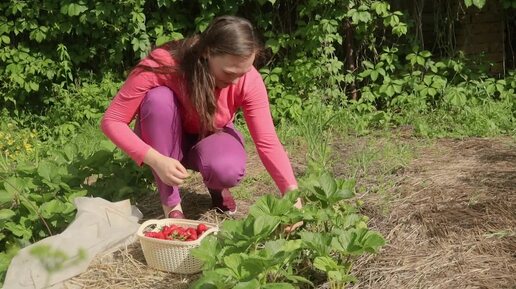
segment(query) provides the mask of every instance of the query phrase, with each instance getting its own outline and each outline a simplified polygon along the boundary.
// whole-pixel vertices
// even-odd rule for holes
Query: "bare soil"
[[[393,170],[387,178],[392,185],[382,195],[369,189],[386,180],[385,174],[376,176],[374,169],[366,176],[357,175],[358,184],[366,189],[357,196],[366,201],[362,212],[371,218],[370,227],[381,232],[389,242],[378,255],[364,256],[357,260],[354,271],[360,282],[349,288],[465,288],[516,288],[516,141],[510,138],[497,138],[491,139],[470,138],[461,140],[441,139],[415,149],[415,156],[409,164]],[[72,279],[66,284],[72,288],[185,288],[199,276],[195,275],[182,276],[153,270],[147,267],[138,242],[111,254],[98,257],[83,274]],[[219,222],[224,218],[209,209],[210,199],[200,177],[196,176],[183,190],[184,210],[188,218]],[[238,218],[245,216],[249,207],[259,195],[277,192],[272,181],[257,176],[256,181],[246,183],[254,193],[252,197],[238,200]],[[334,158],[338,160],[334,168],[335,175],[346,175],[346,159],[353,155],[356,146],[345,146],[341,144],[333,146]],[[152,194],[136,203],[146,219],[163,217],[157,195]],[[264,174],[264,170],[256,154],[251,148],[248,163],[248,178]],[[303,155],[290,155],[297,174],[302,174],[306,167]],[[408,137],[401,137],[401,141],[411,145],[419,141]],[[356,139],[358,144],[367,145],[367,140]]]

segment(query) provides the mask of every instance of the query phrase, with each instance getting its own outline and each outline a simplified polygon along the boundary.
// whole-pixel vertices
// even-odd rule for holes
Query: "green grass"
[[[427,139],[418,138],[402,139],[393,131],[381,130],[367,136],[341,136],[337,139],[342,142],[338,147],[346,151],[335,151],[333,155],[334,161],[337,165],[333,168],[334,173],[344,178],[356,179],[357,183],[357,193],[359,197],[369,194],[375,194],[381,200],[380,205],[382,211],[385,215],[389,209],[389,204],[395,197],[394,191],[397,185],[397,177],[410,163],[417,155],[418,150],[432,142]]]
[[[369,175],[387,175],[392,174],[401,169],[407,166],[414,156],[414,146],[408,143],[403,143],[396,140],[391,136],[386,138],[367,138],[366,143],[351,156],[348,161],[348,166],[352,168],[351,174],[349,177],[353,178],[366,176]]]
[[[277,189],[271,178],[266,171],[263,170],[256,174],[246,175],[242,181],[239,185],[231,189],[231,193],[232,192],[236,199],[249,201],[254,199],[257,193],[258,194],[276,193]],[[256,165],[262,165],[261,164]]]

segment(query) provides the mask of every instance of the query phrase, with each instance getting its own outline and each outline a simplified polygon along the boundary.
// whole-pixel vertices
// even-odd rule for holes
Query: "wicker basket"
[[[216,224],[208,223],[194,220],[180,219],[172,219],[152,220],[148,220],[141,225],[137,232],[145,259],[149,266],[159,270],[181,274],[193,274],[201,271],[202,266],[202,262],[191,255],[191,249],[199,246],[203,238],[209,234],[217,232],[218,228]],[[144,236],[144,232],[155,231],[166,225],[170,225],[174,224],[179,226],[194,227],[201,223],[206,224],[208,230],[201,235],[198,240],[189,241],[163,240]]]

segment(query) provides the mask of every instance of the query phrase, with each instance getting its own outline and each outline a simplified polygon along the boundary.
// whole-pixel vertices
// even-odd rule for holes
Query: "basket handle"
[[[151,220],[153,219],[149,220],[148,220],[141,224],[137,232],[138,235],[143,235],[143,230],[147,228],[148,226],[153,225],[159,225],[156,222],[156,220]]]

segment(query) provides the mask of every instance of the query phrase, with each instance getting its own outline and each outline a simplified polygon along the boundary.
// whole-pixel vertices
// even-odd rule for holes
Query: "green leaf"
[[[236,235],[240,235],[244,234],[244,222],[241,220],[226,220],[221,224],[222,229],[221,233],[225,235],[229,238],[233,237]]]
[[[401,36],[406,34],[408,29],[407,26],[407,24],[403,23],[398,23],[397,25],[392,28],[393,33],[398,36]]]
[[[369,62],[371,61],[364,60],[362,63],[366,68],[373,69],[374,67],[373,63]]]
[[[428,58],[432,56],[430,55],[432,55],[430,51],[425,50],[421,52],[420,55],[425,58]]]
[[[371,4],[371,8],[375,10],[376,14],[380,16],[385,16],[388,10],[388,4],[384,2],[378,1],[376,1]]]
[[[389,97],[392,97],[395,93],[395,92],[394,88],[392,84],[388,85],[387,86],[385,92]]]
[[[157,46],[160,46],[166,43],[167,42],[172,40],[170,36],[165,35],[161,35],[163,36],[158,37],[155,42]]]
[[[362,248],[355,243],[356,238],[356,234],[354,229],[349,229],[351,230],[347,230],[342,233],[337,237],[332,239],[331,241],[331,245],[332,249],[336,250],[346,255],[346,254],[350,254],[355,252],[356,251],[361,249]]]
[[[184,35],[178,32],[172,32],[171,35],[171,40],[179,40],[184,38]]]
[[[40,210],[42,217],[47,218],[47,219],[52,217],[61,215],[61,213],[67,209],[67,208],[64,203],[56,199],[51,200],[51,201],[44,203],[40,206]]]
[[[343,222],[339,228],[344,230],[355,226],[358,222],[362,220],[362,218],[360,215],[356,214],[351,214],[344,216],[341,221]]]
[[[267,40],[265,46],[271,49],[272,53],[275,54],[279,52],[280,46],[278,40],[273,38],[271,38]]]
[[[276,228],[280,223],[280,221],[279,217],[262,215],[262,216],[255,217],[253,225],[253,230],[255,235],[270,235]]]
[[[364,247],[367,251],[372,252],[377,252],[377,251],[381,246],[385,245],[385,240],[379,233],[371,231],[369,231],[366,235],[366,239],[364,243]]]
[[[329,280],[335,281],[339,281],[339,282],[343,280],[344,276],[343,276],[342,272],[334,270],[332,271],[328,271],[328,276]]]
[[[291,240],[279,239],[277,240],[267,241],[264,246],[264,250],[268,253],[268,256],[274,256],[279,253],[282,254],[290,254],[295,251],[301,248],[302,244],[302,240],[296,239],[298,240]]]
[[[486,0],[472,0],[473,5],[480,9],[484,7]]]
[[[92,167],[99,167],[104,165],[109,162],[113,159],[113,155],[114,153],[110,150],[106,150],[102,150],[96,151],[92,156],[87,159],[85,165]]]
[[[362,11],[358,13],[358,19],[362,22],[366,23],[370,22],[372,18],[371,19],[371,14],[369,12],[365,11]]]
[[[339,201],[354,196],[354,182],[350,181],[335,180],[327,173],[325,173],[317,179],[309,181],[308,186],[314,194],[306,196],[311,200],[318,199],[321,203],[322,209],[334,204]]]
[[[46,38],[46,33],[48,30],[48,28],[46,27],[41,26],[31,31],[28,38],[36,40],[39,44],[40,43]]]
[[[78,148],[76,144],[69,143],[64,147],[63,151],[68,161],[70,161],[70,162],[74,160],[74,158],[78,151]]]
[[[285,275],[285,279],[286,278],[291,281],[293,281],[290,283],[296,283],[296,284],[301,282],[302,283],[308,284],[314,287],[314,286],[313,282],[312,282],[306,278],[301,276],[293,275]]]
[[[25,187],[23,179],[14,177],[8,177],[3,183],[4,187],[8,194],[13,197],[23,192]]]
[[[271,262],[267,262],[261,258],[249,256],[242,254],[243,260],[240,269],[241,281],[247,281],[250,279],[259,277],[259,275],[268,269],[272,265]]]
[[[256,288],[260,288],[260,283],[257,279],[253,279],[251,280],[246,282],[242,282],[238,283],[233,287],[231,288],[236,289],[245,289]],[[262,286],[261,288],[263,288]]]
[[[195,283],[190,287],[193,289],[212,289],[223,288],[227,286],[223,280],[227,279],[227,274],[221,274],[221,273],[214,270],[212,271],[205,271],[203,272],[203,276],[195,281]]]
[[[355,189],[355,180],[350,179],[352,180],[337,180],[337,184],[338,188],[335,194],[335,202],[336,202],[343,199],[347,199],[353,197],[355,194],[354,187]]]
[[[29,83],[30,88],[34,91],[38,91],[39,89],[39,84],[31,81]]]
[[[11,203],[14,200],[15,194],[14,194],[10,191],[4,190],[0,190],[0,206],[5,206],[3,205]]]
[[[232,254],[224,257],[223,260],[226,267],[231,271],[231,275],[238,280],[240,280],[240,265],[242,261],[242,257],[238,254]]]
[[[6,223],[4,227],[8,230],[12,232],[15,236],[20,237],[26,240],[30,239],[32,237],[32,233],[30,229],[28,228],[27,228],[21,224],[18,224],[11,221],[10,221]]]
[[[355,276],[351,275],[343,274],[343,273],[339,271],[340,272],[334,271],[332,271],[328,273],[328,277],[331,279],[341,282],[346,283],[357,283],[358,281],[358,280]]]
[[[329,257],[325,256],[323,257],[316,257],[314,261],[314,267],[315,267],[320,270],[326,272],[338,270],[341,268],[334,260]]]
[[[16,215],[17,214],[13,211],[9,209],[0,209],[0,220],[4,220],[9,219],[12,217]]]
[[[241,253],[233,254],[224,257],[223,261],[226,266],[233,273],[231,273],[237,280],[242,281],[249,281],[257,276],[261,273],[267,269],[263,266],[263,262],[258,258],[249,257],[247,254]]]
[[[6,44],[10,44],[10,40],[9,36],[5,35],[2,35],[1,38],[1,42],[5,43]]]
[[[84,12],[84,11],[88,10],[87,6],[81,4],[75,3],[69,3],[67,9],[67,14],[70,16],[77,16]]]
[[[55,176],[55,171],[56,173],[57,168],[54,164],[46,160],[44,160],[39,163],[38,169],[37,171],[39,176],[48,181],[52,181],[52,177]]]
[[[287,214],[293,210],[293,203],[292,203],[285,199],[281,199],[270,194],[261,198],[252,205],[248,213],[256,217],[264,215],[267,216],[282,216]]]
[[[319,233],[307,232],[308,231],[303,231],[301,232],[300,233],[301,239],[306,246],[313,249],[321,256],[327,256],[329,252],[330,239],[327,237]]]
[[[38,217],[38,211],[37,213],[38,206],[35,202],[26,198],[22,198],[24,199],[21,199],[21,203],[29,212],[31,216],[35,219],[39,218]]]
[[[378,71],[374,70],[372,71],[370,76],[373,81],[377,81],[375,80],[377,79],[379,74]]]
[[[252,287],[253,288],[271,289],[294,289],[297,288],[292,285],[287,283],[269,283],[259,287]],[[252,288],[250,287],[248,287],[248,288]]]
[[[337,189],[337,184],[334,178],[333,178],[327,173],[326,173],[322,175],[319,180],[321,187],[326,195],[328,197],[335,193]]]
[[[425,63],[425,59],[423,57],[419,56],[416,57],[416,61],[419,65],[423,66]]]
[[[217,254],[220,250],[220,244],[215,236],[212,235],[205,237],[202,241],[200,246],[196,248],[192,249],[192,255],[196,258],[203,262],[203,266],[207,269],[215,266],[217,260],[216,258]]]

